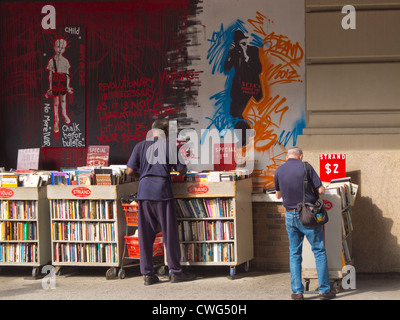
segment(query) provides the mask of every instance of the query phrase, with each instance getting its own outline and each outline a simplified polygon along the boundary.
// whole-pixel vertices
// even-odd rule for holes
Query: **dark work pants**
[[[152,200],[138,200],[139,207],[138,222],[139,247],[140,251],[140,270],[142,275],[151,275],[154,273],[153,266],[153,246],[158,226],[160,224],[163,236],[167,257],[168,269],[173,273],[181,273],[182,269],[180,263],[181,256],[178,231],[178,226],[176,216],[175,204],[174,199],[169,200],[158,201]]]

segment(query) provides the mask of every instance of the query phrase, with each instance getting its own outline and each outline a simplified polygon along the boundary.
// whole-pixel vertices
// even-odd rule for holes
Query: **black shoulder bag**
[[[308,180],[308,173],[307,175],[308,167],[308,163],[304,161],[304,169],[303,192],[303,201],[297,204],[297,208],[301,222],[303,226],[308,226],[313,227],[325,224],[329,220],[326,209],[323,203],[323,200],[319,198],[319,194],[314,191],[314,193],[318,199],[314,204],[305,202],[305,197]]]

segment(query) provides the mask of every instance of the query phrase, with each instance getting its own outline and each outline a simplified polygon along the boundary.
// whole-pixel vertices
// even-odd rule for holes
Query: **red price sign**
[[[320,154],[320,176],[321,180],[325,182],[329,182],[333,179],[343,178],[346,177],[346,154]]]

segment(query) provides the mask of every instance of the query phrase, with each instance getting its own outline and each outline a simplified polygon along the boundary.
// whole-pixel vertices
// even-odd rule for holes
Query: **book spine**
[[[116,244],[97,243],[88,244],[76,243],[54,243],[55,262],[70,262],[93,263],[116,263],[118,260],[117,253]]]
[[[234,243],[201,243],[203,244],[195,243],[184,244],[180,243],[181,255],[181,262],[235,262],[234,249]]]
[[[37,245],[28,243],[0,243],[0,262],[6,262],[27,263],[33,263],[37,262]]]
[[[53,240],[60,241],[90,241],[115,242],[115,235],[113,223],[109,223],[105,222],[104,223],[90,222],[74,222],[70,221],[66,222],[57,222],[52,223],[53,236]]]

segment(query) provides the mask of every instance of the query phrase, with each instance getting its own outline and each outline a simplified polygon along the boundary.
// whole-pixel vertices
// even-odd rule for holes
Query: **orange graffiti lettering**
[[[273,23],[273,21],[269,19],[264,15],[257,11],[255,20],[251,19],[248,19],[248,21],[254,28],[254,32],[258,33],[264,36],[266,36],[266,34],[263,28],[264,22],[264,20],[266,20]]]
[[[253,122],[250,125],[255,132],[254,147],[256,151],[265,151],[272,147],[277,141],[278,136],[274,131],[279,128],[284,115],[289,108],[288,106],[284,105],[287,99],[278,95],[271,97],[264,98],[257,102],[252,98],[250,100],[243,113],[243,117]]]

